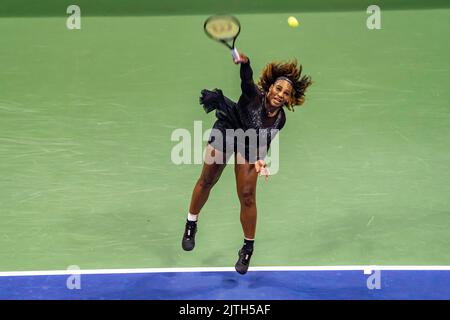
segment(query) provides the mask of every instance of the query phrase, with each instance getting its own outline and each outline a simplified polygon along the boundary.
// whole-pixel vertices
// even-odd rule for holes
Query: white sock
[[[190,221],[197,221],[198,215],[193,215],[195,214],[188,213],[188,217],[187,220]]]

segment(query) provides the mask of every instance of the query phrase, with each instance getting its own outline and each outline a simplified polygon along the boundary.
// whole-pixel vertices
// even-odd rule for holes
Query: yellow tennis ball
[[[298,20],[295,17],[291,16],[288,19],[288,25],[291,27],[297,27],[299,24]]]

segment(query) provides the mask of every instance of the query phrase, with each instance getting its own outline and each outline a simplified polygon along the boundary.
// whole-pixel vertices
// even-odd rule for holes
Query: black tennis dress
[[[284,126],[286,121],[286,117],[282,107],[276,116],[268,117],[266,112],[265,93],[259,89],[253,80],[253,72],[249,63],[241,63],[240,69],[241,85],[242,92],[237,104],[222,94],[221,89],[209,90],[202,90],[200,100],[206,113],[216,110],[216,119],[208,143],[216,149],[224,152],[240,152],[248,162],[253,163],[257,160],[265,158],[270,147],[271,142],[275,136]],[[219,133],[222,137],[217,137]],[[236,137],[241,134],[240,138]]]

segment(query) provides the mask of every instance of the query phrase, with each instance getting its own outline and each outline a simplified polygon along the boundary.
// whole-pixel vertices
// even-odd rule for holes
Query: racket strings
[[[240,26],[238,22],[235,18],[231,17],[218,17],[207,20],[205,24],[205,30],[208,35],[213,38],[220,41],[232,40],[234,38],[239,34],[240,30]]]

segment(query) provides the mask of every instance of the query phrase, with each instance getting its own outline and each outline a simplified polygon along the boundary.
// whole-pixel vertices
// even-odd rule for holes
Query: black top
[[[253,80],[253,72],[250,65],[250,61],[247,63],[241,63],[240,71],[241,83],[241,88],[242,92],[238,102],[236,110],[240,121],[241,128],[245,130],[250,128],[257,129],[276,129],[280,130],[284,127],[286,120],[286,116],[282,107],[275,117],[271,117],[267,116],[265,104],[265,93],[260,90]]]
[[[271,141],[275,136],[284,126],[286,121],[286,116],[282,107],[274,117],[269,117],[266,111],[265,92],[260,90],[253,80],[253,72],[249,63],[241,63],[240,69],[241,85],[242,92],[237,104],[224,96],[221,90],[217,89],[213,91],[203,90],[200,98],[200,102],[207,113],[216,110],[216,114],[217,120],[213,128],[221,131],[224,138],[223,145],[219,142],[211,135],[208,142],[214,147],[223,151],[227,143],[235,144],[235,148],[237,141],[233,138],[227,138],[226,129],[241,129],[245,131],[251,129],[255,129],[257,136],[257,144],[255,147],[257,155],[252,152],[248,152],[251,146],[249,142],[245,141],[245,159],[264,159],[270,146]],[[274,128],[277,131],[271,132]]]

